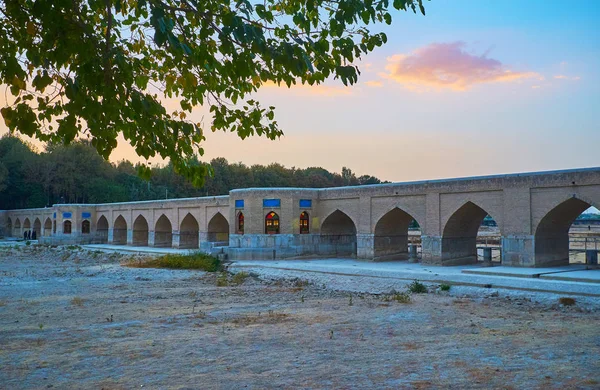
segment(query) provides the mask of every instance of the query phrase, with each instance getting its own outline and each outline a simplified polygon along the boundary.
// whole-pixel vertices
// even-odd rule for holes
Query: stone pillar
[[[502,265],[509,266],[516,266],[531,267],[535,266],[535,241],[532,233],[531,208],[531,196],[529,187],[514,187],[503,189],[504,205],[503,228],[501,241],[502,261]]]
[[[366,259],[373,259],[375,254],[374,241],[374,234],[357,234],[357,258]]]
[[[442,265],[442,238],[439,236],[434,236],[422,235],[422,262],[425,264]]]
[[[108,234],[107,243],[109,244],[113,244],[114,242],[114,232],[113,228],[109,228],[108,230]]]
[[[510,266],[535,267],[535,248],[534,235],[521,234],[519,235],[504,235],[501,239],[502,265]]]
[[[410,245],[409,246],[409,262],[415,263],[418,262],[417,251],[417,245],[412,244]]]
[[[598,265],[598,250],[590,249],[591,250],[586,250],[586,264],[591,265]]]
[[[357,238],[356,247],[357,258],[366,259],[373,259],[375,254],[374,243],[374,235],[371,228],[371,196],[361,196],[359,199],[357,221],[356,220]]]
[[[425,264],[429,264],[442,265],[442,236],[441,227],[440,204],[440,197],[439,193],[431,193],[426,195],[426,217],[424,222],[424,226],[421,226],[422,232],[422,262]]]
[[[483,250],[483,265],[488,267],[492,266],[492,248],[490,247],[484,247]]]
[[[174,248],[178,249],[180,246],[180,232],[178,231],[173,231],[172,234],[172,248]]]
[[[131,229],[127,229],[127,245],[133,245],[133,230]]]
[[[148,246],[150,247],[154,247],[155,243],[155,233],[153,230],[149,230],[148,235]]]
[[[204,251],[210,250],[210,243],[208,240],[208,232],[199,232],[199,249],[203,250]]]

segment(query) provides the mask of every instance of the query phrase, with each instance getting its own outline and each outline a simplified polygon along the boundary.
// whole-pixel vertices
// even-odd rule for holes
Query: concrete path
[[[80,245],[80,247],[89,250],[96,250],[109,252],[132,253],[164,254],[181,254],[188,253],[194,251],[189,249],[182,249],[153,247],[141,246],[119,245],[97,244],[89,244],[87,245]]]
[[[574,271],[562,273],[548,274],[540,275],[540,279],[553,280],[560,280],[578,282],[596,283],[600,284],[600,269],[593,269],[595,270],[590,270]],[[600,285],[598,288],[600,289]]]
[[[585,270],[588,268],[583,264],[574,264],[568,266],[558,267],[536,268],[511,267],[505,266],[483,267],[479,267],[471,269],[464,269],[462,273],[485,275],[521,277],[530,278],[538,278],[542,275],[558,273],[562,273],[576,271]]]
[[[416,279],[426,282],[479,287],[542,292],[596,297],[600,297],[600,284],[584,281],[562,280],[553,280],[538,278],[508,276],[499,274],[483,274],[463,273],[464,270],[477,270],[476,266],[437,267],[405,262],[391,262],[379,263],[367,262],[351,259],[323,259],[319,260],[242,261],[235,261],[231,267],[249,269],[269,268],[283,270],[351,276],[357,276],[383,279],[412,280]],[[587,273],[597,275],[594,270],[576,272]]]

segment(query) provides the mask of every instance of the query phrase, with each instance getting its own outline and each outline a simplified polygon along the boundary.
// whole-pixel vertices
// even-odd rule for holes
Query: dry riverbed
[[[111,389],[152,388],[228,389],[299,388],[388,389],[405,388],[496,388],[533,389],[598,388],[600,384],[600,312],[575,306],[563,307],[501,296],[458,297],[430,286],[432,293],[410,295],[410,303],[400,303],[387,294],[348,293],[308,284],[303,280],[262,280],[253,276],[237,280],[203,272],[128,268],[119,264],[127,258],[121,255],[62,248],[26,247],[0,249],[0,389],[90,388]]]

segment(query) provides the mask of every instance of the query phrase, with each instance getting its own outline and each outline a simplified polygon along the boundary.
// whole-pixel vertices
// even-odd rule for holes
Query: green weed
[[[224,287],[229,285],[227,273],[223,272],[217,277],[216,284],[219,287]]]
[[[247,272],[242,271],[237,273],[232,276],[231,281],[232,284],[237,285],[243,284],[246,279],[250,276]]]
[[[413,293],[427,293],[427,287],[422,283],[417,280],[415,280],[408,286],[408,290]]]
[[[134,260],[131,260],[123,264],[124,266],[138,268],[157,268],[180,269],[192,269],[203,270],[209,272],[214,272],[222,270],[222,263],[215,257],[203,253],[184,254],[170,254],[155,258]]]

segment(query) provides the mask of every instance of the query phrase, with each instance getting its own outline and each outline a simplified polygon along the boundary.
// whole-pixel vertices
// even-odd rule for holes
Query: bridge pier
[[[502,265],[506,266],[529,267],[535,267],[535,254],[534,235],[521,234],[523,235],[506,235],[501,238]]]
[[[362,259],[373,259],[375,255],[375,234],[357,234],[357,258]]]
[[[422,263],[425,264],[438,265],[442,265],[442,240],[441,236],[436,236],[422,235]]]
[[[133,245],[133,229],[127,229],[127,237],[126,241],[127,245]]]
[[[174,230],[172,233],[172,248],[174,248],[179,249],[180,245],[180,233],[178,230]]]
[[[152,230],[151,229],[148,233],[148,246],[150,247],[154,247],[155,245],[155,232]]]
[[[109,228],[108,230],[107,243],[112,245],[114,242],[114,230],[113,228]]]

